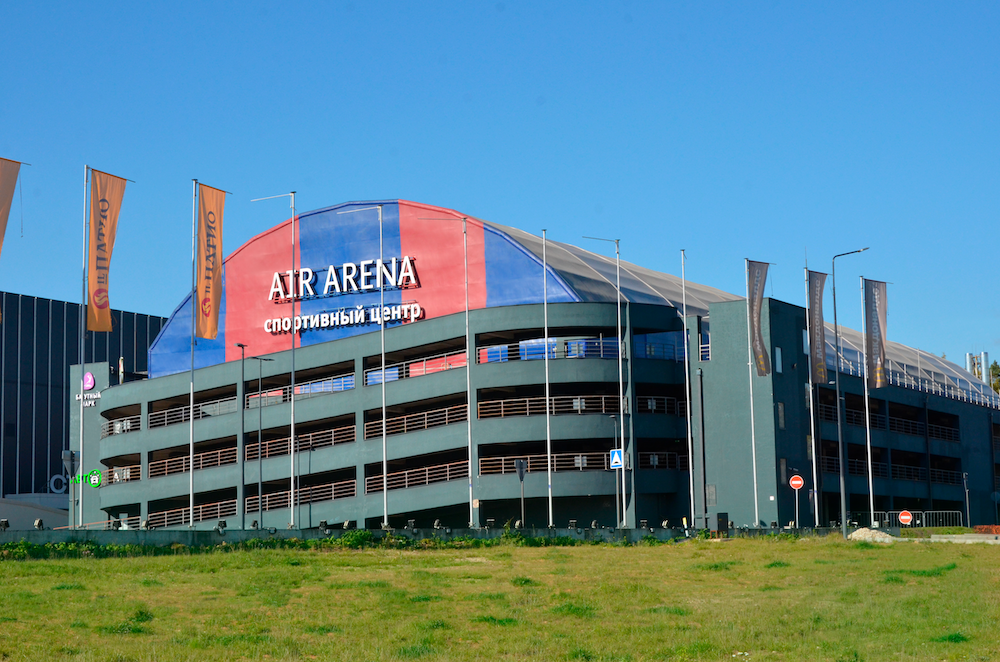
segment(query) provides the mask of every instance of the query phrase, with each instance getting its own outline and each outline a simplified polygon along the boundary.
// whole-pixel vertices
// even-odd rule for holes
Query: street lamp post
[[[609,416],[612,423],[613,437],[613,448],[618,448],[618,443],[617,437],[618,429],[618,425],[616,420],[617,416],[613,414]],[[619,507],[619,493],[620,485],[615,475],[616,497],[615,507],[616,511],[616,520],[620,515],[621,511]]]
[[[245,530],[245,500],[243,496],[245,481],[244,471],[245,447],[245,408],[246,404],[245,389],[245,350],[247,345],[243,343],[234,343],[241,351],[241,374],[240,387],[236,390],[241,399],[239,408],[240,416],[240,429],[237,444],[237,452],[239,471],[239,483],[237,487],[237,507],[241,525],[241,530]]]
[[[256,356],[250,358],[258,361],[258,398],[257,402],[258,414],[258,430],[257,443],[258,447],[257,451],[258,461],[258,509],[260,520],[259,525],[263,527],[262,467],[262,454],[263,450],[262,431],[262,382],[262,362],[267,361],[273,361],[273,359]]]
[[[965,526],[970,527],[972,526],[971,522],[970,505],[968,482],[968,472],[963,472],[963,484],[965,496],[966,515],[966,519]]]
[[[623,466],[621,480],[621,527],[624,528],[627,524],[626,495],[626,480],[624,464],[625,458],[625,416],[623,370],[623,356],[624,344],[622,340],[621,315],[621,280],[619,239],[609,239],[585,236],[584,238],[614,243],[616,254],[616,304],[617,318],[616,337],[618,357],[619,410],[621,433],[621,445]]]
[[[844,452],[842,412],[840,391],[841,349],[839,326],[837,319],[836,292],[835,262],[837,258],[866,251],[869,247],[835,255],[831,261],[831,273],[833,300],[835,332],[835,344],[836,362],[834,374],[835,380],[838,441],[841,520],[842,535],[846,539],[848,535],[847,531],[848,525],[846,494],[846,461]]]
[[[294,528],[295,524],[296,446],[295,421],[295,374],[296,300],[301,296],[302,282],[296,267],[296,226],[295,199],[296,191],[288,193],[250,200],[254,202],[282,197],[290,197],[291,219],[291,264],[292,268],[289,274],[289,296],[291,304],[291,324],[290,395],[290,460],[289,529]]]

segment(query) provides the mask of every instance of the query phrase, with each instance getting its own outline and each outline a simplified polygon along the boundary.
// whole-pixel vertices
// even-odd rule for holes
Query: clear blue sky
[[[84,164],[135,180],[127,186],[112,266],[113,307],[167,316],[190,288],[191,178],[230,191],[225,214],[225,253],[289,216],[286,201],[248,202],[253,198],[296,190],[300,212],[354,199],[403,198],[443,206],[606,253],[608,248],[581,235],[620,237],[624,259],[679,275],[681,248],[687,249],[689,279],[741,294],[745,291],[744,257],[773,263],[768,295],[803,305],[803,264],[828,272],[832,255],[868,245],[870,252],[838,260],[838,305],[842,324],[861,327],[858,275],[889,281],[888,337],[964,363],[964,352],[986,350],[1000,360],[999,306],[994,296],[1000,157],[1000,7],[997,3],[503,2],[156,3],[0,3],[0,156],[34,164],[22,169],[23,206],[16,193],[0,261],[0,290],[79,301]]]

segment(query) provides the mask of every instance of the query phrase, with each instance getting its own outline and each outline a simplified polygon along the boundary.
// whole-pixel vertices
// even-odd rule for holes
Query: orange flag
[[[18,162],[0,158],[0,250],[2,250],[3,240],[11,206],[19,171],[20,163]]]
[[[199,183],[197,271],[196,269],[196,301],[198,302],[196,318],[196,337],[215,339],[218,331],[218,321],[222,289],[222,245],[225,192]]]
[[[127,180],[91,169],[91,181],[90,232],[88,258],[88,285],[87,330],[108,332],[113,331],[108,288],[110,263],[116,234],[118,218]]]

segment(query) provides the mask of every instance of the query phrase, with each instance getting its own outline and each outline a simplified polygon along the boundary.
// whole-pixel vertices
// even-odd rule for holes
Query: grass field
[[[510,545],[481,549],[420,550],[262,550],[151,557],[0,561],[0,660],[604,660],[745,659],[774,660],[1000,660],[1000,546],[904,542],[884,547],[833,539],[805,538],[798,540],[744,539],[626,547],[608,545],[533,548]]]

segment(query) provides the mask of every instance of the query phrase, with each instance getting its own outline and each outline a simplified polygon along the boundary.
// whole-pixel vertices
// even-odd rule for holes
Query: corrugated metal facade
[[[69,444],[69,365],[79,363],[79,304],[3,292],[0,296],[2,319],[0,329],[0,495],[51,493],[51,477],[65,474],[60,454]],[[115,329],[109,333],[87,333],[85,349],[86,362],[108,362],[116,366],[120,357],[124,358],[126,373],[148,371],[147,349],[166,322],[166,318],[113,310]],[[65,488],[65,482],[55,480],[56,489]]]

